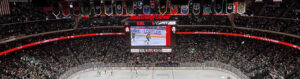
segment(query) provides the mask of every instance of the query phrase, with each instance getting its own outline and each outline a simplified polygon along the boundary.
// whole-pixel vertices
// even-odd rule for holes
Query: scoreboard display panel
[[[171,43],[170,38],[171,32],[170,34],[171,27],[169,26],[131,26],[130,29],[131,45],[132,46],[170,46]]]

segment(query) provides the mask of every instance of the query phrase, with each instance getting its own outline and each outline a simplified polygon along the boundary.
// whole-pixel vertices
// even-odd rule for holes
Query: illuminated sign
[[[132,16],[131,15],[130,20],[166,20],[170,19],[170,16],[165,15],[165,16],[154,15],[152,16],[145,15],[143,16]]]
[[[174,26],[172,25],[177,25],[177,22],[175,21],[129,21],[125,22],[125,25],[128,26],[158,26],[165,25],[169,25]]]

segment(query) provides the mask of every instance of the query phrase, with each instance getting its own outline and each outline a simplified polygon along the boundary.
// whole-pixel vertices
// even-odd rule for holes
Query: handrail
[[[48,21],[52,21],[63,20],[67,20],[71,18],[64,18],[62,19],[55,19],[41,20],[37,20],[24,22],[21,22],[9,23],[0,24],[1,25],[5,25],[18,24],[28,23],[39,22]]]
[[[253,18],[261,18],[274,19],[287,20],[300,21],[299,19],[288,18],[280,17],[273,17],[259,16],[238,16],[240,17]]]
[[[86,34],[70,36],[61,37],[49,39],[41,41],[31,43],[27,44],[21,46],[6,50],[2,52],[0,52],[0,56],[9,53],[19,50],[29,47],[45,43],[61,40],[68,39],[76,38],[81,37],[97,36],[108,35],[125,35],[125,33],[95,33],[93,34]],[[256,36],[242,34],[232,33],[216,32],[176,32],[176,34],[201,34],[218,35],[223,35],[239,37],[243,37],[248,38],[261,40],[269,42],[271,42],[284,45],[287,46],[295,48],[300,50],[300,46],[293,44],[281,41],[268,38]]]
[[[202,26],[196,25],[178,25],[178,27],[212,27],[227,28],[232,28],[241,30],[254,31],[264,32],[276,34],[281,35],[283,35],[296,38],[300,39],[300,36],[293,34],[286,33],[282,32],[278,32],[269,30],[259,29],[254,28],[242,27],[235,27],[220,25],[200,25]]]
[[[10,42],[19,40],[28,38],[33,37],[44,35],[58,33],[63,32],[65,32],[77,30],[87,29],[85,28],[81,28],[77,29],[67,29],[63,30],[53,31],[46,32],[35,34],[28,35],[21,37],[16,38],[13,40],[8,40],[0,41],[0,44],[2,44]],[[95,27],[91,27],[92,29],[103,28],[121,28],[124,26],[99,26]]]
[[[232,27],[228,26],[216,25],[178,25],[178,27],[212,27],[227,28],[232,28],[241,30],[254,31],[264,32],[276,34],[281,35],[283,35],[296,38],[300,39],[300,36],[293,34],[286,33],[282,32],[278,32],[269,30],[257,29],[253,28],[241,27]],[[47,32],[36,34],[28,35],[23,37],[15,38],[17,39],[6,41],[8,40],[0,41],[0,44],[2,44],[14,41],[28,38],[37,36],[42,35],[52,34],[55,33],[66,32],[75,30],[75,29],[65,29],[66,30],[53,31]],[[97,27],[92,27],[93,29],[102,28],[121,28],[125,26],[95,26]],[[83,29],[85,28],[78,28],[80,29],[76,29],[77,30]]]
[[[298,49],[300,50],[300,46],[293,44],[277,40],[263,37],[255,36],[244,34],[231,33],[221,32],[176,32],[176,34],[181,34],[185,35],[192,34],[200,34],[215,35],[223,35],[227,36],[242,37],[247,38],[260,40],[274,43],[283,45]]]

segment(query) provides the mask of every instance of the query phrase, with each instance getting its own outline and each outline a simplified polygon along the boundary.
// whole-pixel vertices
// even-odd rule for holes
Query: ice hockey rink
[[[147,40],[145,36],[136,36],[135,38],[131,40],[132,46],[165,46],[166,44],[166,38],[151,37],[150,42],[149,40],[149,44],[147,44],[146,40]]]
[[[238,77],[234,74],[230,72],[224,71],[217,69],[203,69],[199,68],[195,69],[196,68],[192,68],[176,67],[178,68],[158,69],[136,69],[136,70],[120,68],[121,69],[116,68],[112,69],[102,69],[84,70],[86,71],[76,73],[69,77],[68,79],[238,79]]]

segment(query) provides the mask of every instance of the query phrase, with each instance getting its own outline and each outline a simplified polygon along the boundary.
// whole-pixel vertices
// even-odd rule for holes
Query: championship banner
[[[143,0],[143,13],[146,14],[150,14],[151,12],[151,5],[150,0]]]
[[[133,14],[134,12],[133,2],[130,0],[128,1],[126,1],[126,6],[125,4],[126,8],[125,7],[126,10],[126,14]]]
[[[143,11],[143,13],[146,14],[150,14],[151,13],[151,9],[149,5],[144,5],[143,8],[144,6]]]
[[[226,13],[229,14],[234,13],[234,4],[233,0],[227,0],[226,5]]]
[[[9,6],[9,0],[0,0],[0,16],[4,15],[8,15],[11,14],[10,7],[9,8],[10,4]]]
[[[105,4],[104,7],[104,11],[105,15],[110,16],[113,14],[113,9],[114,11],[113,7],[113,3],[110,1],[105,1],[104,4]]]
[[[105,13],[107,16],[111,16],[113,13],[113,9],[112,11],[113,7],[114,6],[108,5],[106,5],[105,8]]]
[[[181,8],[181,14],[188,14],[189,12],[189,5],[182,5]]]
[[[61,2],[62,12],[64,16],[69,16],[70,14],[70,9],[69,2],[63,1],[65,2]]]
[[[122,15],[123,13],[123,6],[121,1],[117,1],[116,4],[116,6],[115,11],[117,15]]]
[[[199,15],[201,11],[200,8],[200,3],[194,3],[192,12],[193,12],[194,15]]]
[[[87,17],[91,15],[91,10],[90,6],[91,8],[90,4],[90,0],[85,0],[87,1],[83,1],[81,2],[82,4],[81,8],[82,16],[87,16]]]
[[[78,16],[81,14],[80,6],[79,2],[74,2],[72,3],[73,7],[73,15]]]
[[[170,13],[173,14],[177,14],[178,12],[178,5],[171,5],[170,8]]]
[[[244,14],[246,10],[246,6],[245,2],[238,2],[237,11],[237,13],[242,14]]]
[[[168,5],[167,6],[167,1],[165,0],[159,0],[159,10],[158,10],[161,15],[163,15],[167,13]]]
[[[209,15],[211,12],[211,7],[207,5],[208,6],[204,6],[203,13],[203,15]]]
[[[102,11],[101,12],[101,7],[99,6],[95,6],[95,7],[94,11],[95,15],[101,15]]]
[[[178,12],[178,5],[173,5],[171,0],[169,4],[170,14],[177,14]]]

